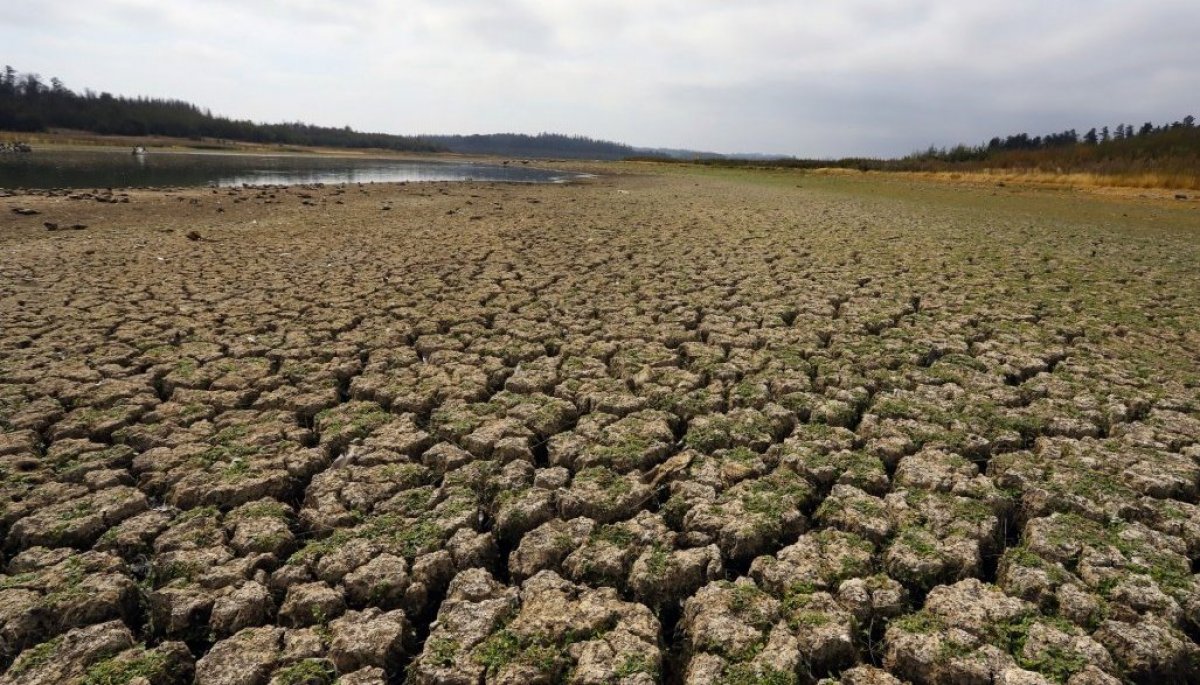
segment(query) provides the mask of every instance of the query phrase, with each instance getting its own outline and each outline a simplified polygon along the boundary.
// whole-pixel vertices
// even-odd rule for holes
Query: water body
[[[77,188],[154,187],[325,184],[386,182],[471,181],[536,183],[564,182],[584,175],[535,167],[531,164],[514,163],[509,165],[292,154],[268,155],[215,152],[150,152],[140,155],[115,150],[55,151],[38,150],[25,154],[0,153],[0,188]]]

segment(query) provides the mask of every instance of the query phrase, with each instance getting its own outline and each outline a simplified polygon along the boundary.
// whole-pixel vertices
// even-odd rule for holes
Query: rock
[[[186,238],[191,241],[198,241],[202,239],[202,237],[200,233],[194,230],[192,230],[186,233]]]
[[[45,228],[49,231],[55,231],[59,230],[59,225],[54,222],[47,221],[43,223]]]

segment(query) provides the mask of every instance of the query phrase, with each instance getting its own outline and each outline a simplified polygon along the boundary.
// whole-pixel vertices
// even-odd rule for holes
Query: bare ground
[[[886,683],[1197,682],[1200,678],[1200,278],[1195,204],[873,178],[625,167],[587,183],[563,186],[424,184],[269,189],[16,193],[0,198],[0,667],[0,683],[429,683]]]

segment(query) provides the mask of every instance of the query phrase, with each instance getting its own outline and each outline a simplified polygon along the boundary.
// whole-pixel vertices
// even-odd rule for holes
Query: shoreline
[[[34,149],[73,151],[95,149],[126,150],[140,145],[152,153],[260,155],[286,157],[323,157],[481,163],[525,162],[544,169],[551,165],[556,168],[565,164],[585,166],[592,169],[617,166],[641,167],[670,173],[671,169],[688,168],[699,171],[720,169],[751,173],[880,178],[915,180],[952,186],[984,186],[1071,191],[1106,196],[1176,199],[1176,195],[1185,195],[1187,200],[1200,200],[1200,184],[1194,183],[1164,186],[1158,176],[1152,173],[1102,175],[1090,173],[1053,173],[1029,169],[994,168],[934,171],[861,171],[839,168],[791,169],[769,166],[728,167],[675,161],[565,159],[561,158],[526,158],[498,155],[480,155],[445,152],[434,153],[397,151],[374,148],[341,148],[268,145],[230,141],[224,142],[157,137],[104,136],[75,132],[56,132],[33,134],[0,131],[0,142],[35,140]]]

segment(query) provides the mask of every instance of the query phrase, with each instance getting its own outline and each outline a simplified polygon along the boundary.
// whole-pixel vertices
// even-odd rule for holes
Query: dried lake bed
[[[521,185],[476,182],[6,193],[0,200],[0,561],[0,683],[333,683],[810,683],[1180,683],[1200,680],[1200,222],[1195,203],[992,187],[956,187],[890,177],[700,170],[616,163],[577,168],[602,174],[579,184]]]

